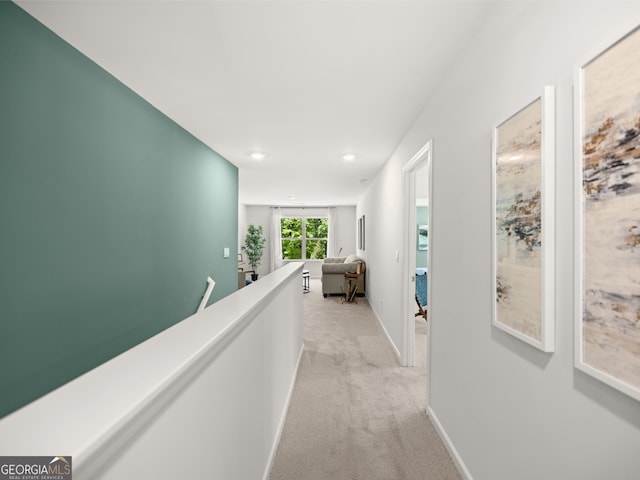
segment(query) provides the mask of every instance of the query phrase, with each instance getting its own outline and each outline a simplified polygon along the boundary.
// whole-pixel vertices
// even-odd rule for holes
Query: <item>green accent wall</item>
[[[210,304],[237,289],[238,169],[12,3],[0,3],[0,418],[195,313],[211,276],[216,282]],[[144,364],[130,375],[144,376]],[[230,257],[223,258],[223,248],[230,248]]]
[[[416,207],[416,217],[417,225],[429,225],[429,207]],[[425,268],[428,267],[428,250],[417,250],[417,237],[416,240],[416,266]]]

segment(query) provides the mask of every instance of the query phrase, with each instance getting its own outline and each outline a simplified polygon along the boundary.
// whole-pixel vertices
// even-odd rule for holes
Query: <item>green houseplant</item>
[[[255,226],[251,224],[249,224],[247,232],[242,250],[247,254],[247,261],[254,272],[252,275],[252,280],[257,280],[258,276],[257,271],[257,267],[261,264],[261,260],[265,243],[265,239],[263,236],[263,229],[262,225]]]

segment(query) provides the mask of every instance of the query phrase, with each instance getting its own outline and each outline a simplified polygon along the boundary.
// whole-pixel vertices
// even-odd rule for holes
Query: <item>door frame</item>
[[[432,140],[429,140],[423,147],[419,149],[403,168],[403,239],[402,288],[404,328],[402,356],[401,361],[404,366],[415,366],[415,320],[414,313],[416,309],[415,300],[415,276],[417,225],[416,220],[416,172],[426,166],[428,178],[429,214],[429,229],[432,230],[433,207]],[[428,263],[429,267],[427,287],[427,299],[429,314],[427,325],[427,377],[430,373],[431,330],[432,316],[432,302],[431,293],[433,282],[432,254],[433,248],[433,236],[429,235]],[[427,404],[429,399],[429,390],[427,381]]]

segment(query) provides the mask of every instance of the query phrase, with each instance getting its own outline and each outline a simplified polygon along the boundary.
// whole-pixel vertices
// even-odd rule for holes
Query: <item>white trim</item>
[[[427,374],[426,385],[426,391],[427,407],[429,408],[431,400],[430,380],[432,377],[432,364],[431,360],[432,344],[432,333],[431,326],[433,322],[432,308],[433,304],[432,290],[433,282],[433,253],[434,249],[433,222],[434,188],[433,175],[433,149],[430,141],[429,143],[430,147],[428,165],[428,190],[429,206],[428,211],[429,227],[429,248],[427,253],[428,259],[427,296],[427,305],[426,310],[428,313],[428,319],[426,327],[427,340],[426,365]]]
[[[368,302],[376,318],[386,337],[391,347],[399,362],[402,363],[401,354],[381,319],[377,312],[373,307],[371,302],[369,300],[368,296],[366,296]]]
[[[555,348],[555,226],[555,124],[555,87],[545,86],[542,94],[529,102],[515,113],[495,126],[493,130],[492,147],[492,260],[492,325],[497,328],[545,352],[553,352]],[[497,216],[497,158],[498,128],[540,99],[541,115],[541,149],[540,153],[541,181],[541,243],[541,302],[540,306],[541,324],[541,333],[540,340],[527,335],[499,321],[497,309],[497,267],[498,259],[496,238],[497,234],[496,220]]]
[[[542,236],[543,240],[542,259],[542,302],[541,313],[543,317],[542,327],[543,349],[546,353],[555,351],[555,332],[556,328],[555,313],[555,267],[556,253],[555,242],[555,147],[556,142],[555,135],[555,86],[545,86],[542,98],[542,143],[541,147],[542,159],[542,222],[543,227]]]
[[[424,157],[430,155],[432,145],[432,141],[430,139],[426,144],[422,146],[407,163],[403,168],[403,172],[407,172],[414,171],[418,170],[424,163]]]
[[[575,83],[574,90],[574,219],[574,283],[576,291],[574,293],[574,364],[575,368],[599,380],[609,386],[635,399],[640,401],[640,388],[626,382],[585,363],[583,359],[583,309],[584,277],[583,272],[584,232],[583,227],[584,209],[582,161],[582,153],[584,132],[582,102],[584,82],[584,69],[595,60],[639,30],[640,28],[636,26],[594,53],[576,68],[574,78]]]
[[[473,477],[464,463],[461,456],[455,447],[435,413],[431,407],[427,407],[427,413],[438,434],[443,442],[454,462],[460,474],[464,480],[473,480]]]
[[[403,196],[402,200],[403,210],[402,237],[403,252],[401,270],[401,283],[403,330],[403,344],[401,348],[401,365],[406,366],[415,366],[415,318],[413,313],[416,308],[413,291],[415,291],[415,274],[416,252],[415,244],[416,232],[416,190],[415,179],[416,171],[425,166],[428,168],[429,194],[429,227],[431,231],[433,198],[432,177],[432,163],[431,158],[432,142],[430,139],[424,146],[419,149],[407,163],[403,169]],[[427,303],[431,309],[431,303],[430,293],[432,282],[431,258],[433,249],[433,238],[430,234],[430,247],[428,252],[429,272],[430,276],[427,291]],[[427,345],[427,371],[430,367],[430,322],[427,322],[428,347]]]
[[[586,62],[576,68],[574,76],[574,169],[574,286],[575,290],[574,295],[574,366],[583,371],[582,358],[582,329],[583,307],[582,301],[583,283],[583,263],[582,252],[584,247],[582,213],[583,215],[582,174],[582,157],[581,153],[583,132],[582,117],[582,69]]]
[[[413,159],[408,163],[413,163],[415,167],[411,170],[405,170],[403,177],[403,225],[402,229],[403,243],[403,257],[401,271],[403,275],[401,289],[402,293],[403,329],[403,340],[401,361],[403,366],[411,367],[415,366],[415,320],[412,314],[415,307],[415,302],[412,298],[412,287],[415,292],[415,276],[416,254],[415,240],[416,236],[416,187],[415,172],[417,166]]]

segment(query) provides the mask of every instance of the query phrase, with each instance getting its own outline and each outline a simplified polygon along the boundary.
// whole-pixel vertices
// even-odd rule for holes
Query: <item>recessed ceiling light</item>
[[[358,180],[359,185],[360,184],[363,184],[367,182],[369,180],[365,178],[362,178]]]
[[[294,200],[296,197],[294,195],[290,195],[289,198],[290,200]]]
[[[251,158],[255,160],[261,160],[265,158],[266,156],[266,154],[262,152],[256,151],[255,151],[251,153]]]
[[[342,155],[343,160],[347,161],[351,161],[355,160],[356,156],[355,154],[351,153],[347,153]]]

